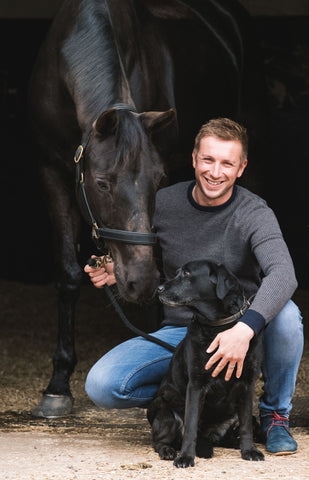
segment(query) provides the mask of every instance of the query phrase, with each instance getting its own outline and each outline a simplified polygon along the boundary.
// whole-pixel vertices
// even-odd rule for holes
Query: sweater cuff
[[[254,330],[255,334],[258,334],[265,326],[266,322],[263,316],[259,313],[254,310],[250,309],[248,309],[245,313],[240,320],[242,322],[246,324]]]

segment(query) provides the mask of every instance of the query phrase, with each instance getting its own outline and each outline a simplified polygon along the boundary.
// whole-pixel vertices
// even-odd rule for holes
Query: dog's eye
[[[184,269],[183,271],[183,275],[186,276],[190,276],[190,272],[189,271]]]

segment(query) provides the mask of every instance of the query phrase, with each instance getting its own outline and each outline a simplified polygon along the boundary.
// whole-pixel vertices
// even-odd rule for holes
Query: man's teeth
[[[213,182],[209,180],[207,180],[209,184],[210,183],[212,185],[219,185],[223,182]]]

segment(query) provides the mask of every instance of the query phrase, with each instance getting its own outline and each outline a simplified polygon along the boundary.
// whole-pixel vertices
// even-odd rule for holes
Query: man
[[[228,382],[233,373],[240,377],[250,341],[255,334],[264,329],[264,354],[263,363],[264,391],[259,404],[261,425],[266,441],[266,447],[269,452],[277,454],[295,453],[297,445],[289,430],[289,416],[296,378],[303,348],[303,334],[300,312],[291,299],[297,285],[292,261],[273,212],[260,197],[235,184],[246,168],[248,141],[246,131],[242,126],[228,119],[213,119],[202,127],[196,138],[192,156],[195,173],[195,181],[184,182],[162,189],[157,193],[156,208],[153,221],[161,247],[164,272],[166,279],[172,278],[180,266],[191,260],[205,258],[223,264],[239,278],[247,298],[255,295],[250,307],[236,325],[218,335],[208,348],[208,353],[213,353],[205,367],[207,369],[216,364],[213,377],[226,368],[225,378]],[[171,353],[162,347],[139,337],[117,346],[100,359],[92,368],[87,377],[86,390],[91,399],[99,406],[110,408],[146,407],[153,397],[170,361]],[[173,345],[177,345],[185,335],[192,313],[187,307],[172,308],[164,305],[164,319],[161,327],[154,335]],[[97,271],[86,265],[85,269],[96,287],[114,283],[113,267],[111,263]]]

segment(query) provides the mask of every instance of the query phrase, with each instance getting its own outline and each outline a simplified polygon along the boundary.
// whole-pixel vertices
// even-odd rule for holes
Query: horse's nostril
[[[137,288],[137,282],[133,281],[131,281],[127,283],[127,290],[129,294],[131,294],[135,292]]]
[[[127,290],[128,294],[133,295],[137,294],[138,295],[142,292],[145,286],[145,284],[141,281],[137,279],[138,280],[132,280],[127,282]]]
[[[137,302],[141,302],[146,301],[153,297],[156,291],[157,286],[159,282],[159,274],[157,271],[149,270],[145,274],[138,267],[134,268],[131,266],[130,270],[128,269],[127,275],[123,278],[120,277],[118,280],[118,287],[121,295],[129,301]]]

